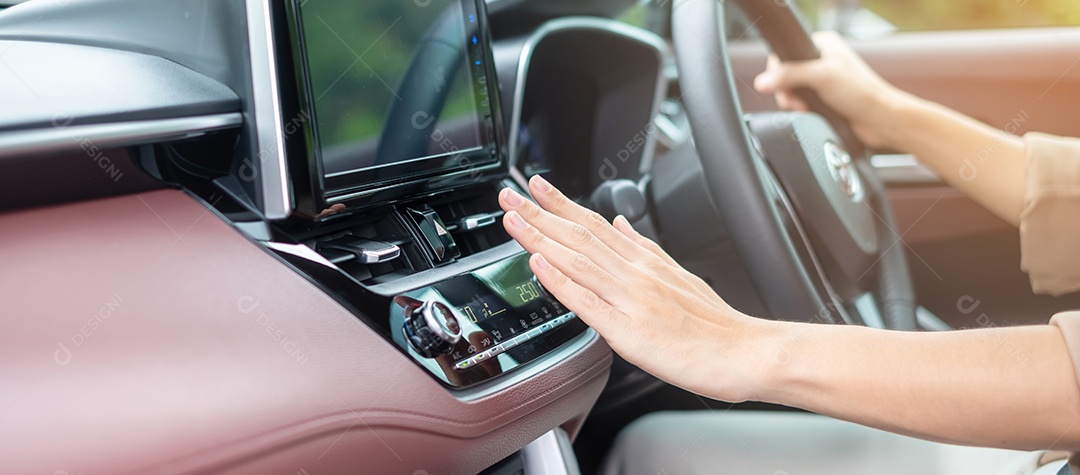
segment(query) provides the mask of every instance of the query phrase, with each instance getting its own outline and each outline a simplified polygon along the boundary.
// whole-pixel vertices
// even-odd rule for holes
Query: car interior
[[[612,352],[601,336],[543,288],[528,266],[529,255],[504,231],[498,193],[508,187],[527,195],[529,177],[542,175],[574,200],[610,220],[621,214],[735,308],[765,318],[919,331],[1044,323],[1057,311],[1080,307],[1080,295],[1036,296],[1021,269],[1017,230],[942,181],[910,155],[862,147],[848,125],[810,93],[802,96],[813,112],[786,112],[751,86],[771,53],[786,61],[818,57],[809,32],[817,27],[842,28],[855,48],[888,82],[1015,134],[1033,130],[1080,137],[1080,123],[1069,118],[1080,102],[1080,27],[900,29],[861,6],[828,16],[822,2],[757,0],[234,0],[0,0],[0,282],[7,310],[0,334],[0,471],[11,473],[346,473],[574,475],[599,473],[617,433],[640,416],[659,411],[796,409],[753,402],[733,404],[697,396],[649,375]]]

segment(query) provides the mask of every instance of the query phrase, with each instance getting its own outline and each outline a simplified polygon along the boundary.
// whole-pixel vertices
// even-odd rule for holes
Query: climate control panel
[[[464,387],[490,379],[514,369],[540,357],[584,332],[587,326],[541,286],[529,268],[527,254],[522,253],[464,274],[392,297],[390,313],[390,329],[393,340],[419,363],[448,385],[456,387]]]

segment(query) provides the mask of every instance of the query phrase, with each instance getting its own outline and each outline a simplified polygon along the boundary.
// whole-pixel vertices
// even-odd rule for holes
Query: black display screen
[[[485,47],[477,6],[473,0],[364,0],[303,0],[296,3],[304,65],[308,107],[314,115],[314,145],[328,192],[367,187],[396,180],[458,168],[468,168],[497,160]]]

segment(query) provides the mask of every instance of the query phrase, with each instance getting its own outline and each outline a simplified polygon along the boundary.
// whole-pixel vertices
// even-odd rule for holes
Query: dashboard
[[[653,118],[666,91],[664,41],[643,30],[599,18],[556,19],[521,34],[494,38],[484,1],[464,0],[350,2],[337,0],[143,2],[139,0],[97,0],[66,5],[36,0],[0,11],[0,41],[12,74],[0,76],[13,99],[0,115],[0,241],[5,249],[0,284],[11,291],[14,320],[7,324],[1,379],[0,464],[16,472],[97,473],[575,473],[569,445],[609,379],[612,354],[602,339],[535,281],[523,250],[503,231],[496,193],[540,172],[582,199],[609,179],[643,179],[655,145]],[[66,289],[62,299],[48,297],[49,289]]]
[[[666,43],[655,34],[614,20],[584,17],[552,20],[530,34],[522,44],[513,88],[515,108],[510,115],[509,136],[511,159],[524,175],[542,174],[571,196],[586,197],[603,182],[618,179],[640,180],[649,170],[656,147],[656,128],[653,121],[667,92],[668,82],[664,72],[665,61],[669,56]]]

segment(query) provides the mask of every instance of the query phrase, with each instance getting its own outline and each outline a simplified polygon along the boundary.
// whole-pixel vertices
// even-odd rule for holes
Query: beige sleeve
[[[1064,338],[1068,352],[1073,363],[1074,372],[1077,374],[1077,380],[1080,381],[1080,311],[1059,312],[1050,319],[1050,324],[1058,327]]]
[[[1032,288],[1036,293],[1058,295],[1080,290],[1080,139],[1067,138],[1038,133],[1029,133],[1024,136],[1027,159],[1027,175],[1023,209],[1020,223],[1021,269],[1029,274]]]
[[[1058,327],[1065,341],[1066,348],[1069,353],[1075,375],[1078,381],[1080,381],[1080,311],[1059,312],[1050,319],[1050,325]],[[1069,458],[1069,465],[1074,473],[1080,474],[1080,453],[1074,451]]]

